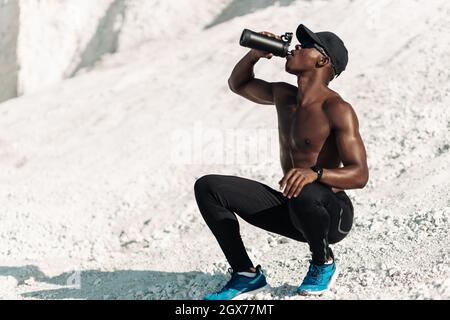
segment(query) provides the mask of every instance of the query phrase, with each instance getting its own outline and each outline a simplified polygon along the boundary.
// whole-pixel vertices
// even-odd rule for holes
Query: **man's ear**
[[[318,60],[316,64],[316,67],[320,68],[325,66],[330,60],[329,58],[322,55],[321,55]]]

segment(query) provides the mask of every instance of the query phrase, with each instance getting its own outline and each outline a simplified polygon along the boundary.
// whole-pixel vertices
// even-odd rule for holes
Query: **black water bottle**
[[[271,53],[276,56],[285,57],[290,54],[289,52],[289,48],[293,33],[286,32],[280,39],[278,39],[271,37],[252,31],[248,29],[244,29],[241,35],[240,40],[240,45],[246,47]]]

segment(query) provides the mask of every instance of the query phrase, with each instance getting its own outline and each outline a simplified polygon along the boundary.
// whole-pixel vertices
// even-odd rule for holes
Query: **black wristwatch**
[[[319,182],[321,178],[323,173],[323,168],[316,164],[316,165],[313,166],[309,169],[311,169],[317,173],[318,175],[317,179],[315,181]]]

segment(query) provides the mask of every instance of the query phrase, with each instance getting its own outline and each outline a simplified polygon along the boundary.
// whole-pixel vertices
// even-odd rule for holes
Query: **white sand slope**
[[[275,107],[257,105],[234,94],[228,89],[227,80],[234,65],[248,50],[237,45],[242,28],[280,32],[293,31],[301,21],[314,30],[332,30],[341,35],[350,50],[349,68],[331,84],[356,110],[368,156],[370,180],[364,189],[346,190],[355,207],[354,227],[347,238],[333,246],[339,270],[336,289],[321,297],[331,299],[450,299],[450,151],[450,40],[450,6],[447,1],[333,1],[297,1],[284,6],[277,4],[247,12],[228,10],[226,21],[206,29],[196,28],[170,40],[153,39],[129,51],[125,50],[102,60],[94,69],[41,91],[0,104],[0,298],[25,299],[197,299],[226,282],[228,264],[197,209],[193,192],[194,179],[209,173],[232,174],[258,180],[275,188],[282,174],[276,150],[268,157],[243,162],[215,163],[213,153],[221,137],[205,133],[200,143],[195,129],[219,130],[223,135],[228,130],[269,133],[267,139],[277,142]],[[308,267],[309,252],[306,245],[256,228],[241,220],[242,238],[254,263],[263,265],[271,288],[257,295],[258,299],[310,299],[294,294]],[[259,62],[255,70],[257,76],[270,81],[286,81],[295,84],[295,78],[284,72],[284,59],[274,58]],[[232,143],[224,147],[227,154],[235,155],[237,145]],[[200,22],[186,20],[194,26]]]

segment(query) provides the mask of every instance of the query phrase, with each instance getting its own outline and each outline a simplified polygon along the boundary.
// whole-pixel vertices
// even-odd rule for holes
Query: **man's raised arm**
[[[270,59],[274,56],[270,53],[258,50],[252,49],[236,64],[228,80],[229,88],[235,93],[256,103],[270,105],[274,104],[274,83],[255,78],[254,70],[254,66],[262,57]],[[261,32],[264,34],[274,37],[279,38],[279,37],[267,32]]]

